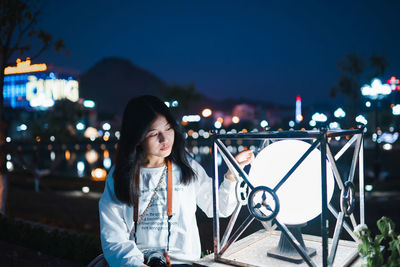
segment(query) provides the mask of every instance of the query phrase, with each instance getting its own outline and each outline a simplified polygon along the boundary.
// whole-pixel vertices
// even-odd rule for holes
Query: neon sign
[[[21,61],[21,59],[17,59],[16,61],[17,65],[15,66],[9,66],[4,69],[4,74],[6,75],[17,74],[35,72],[47,71],[47,66],[45,63],[39,64],[35,64],[31,65],[31,61],[29,57],[27,57],[26,61]]]
[[[32,107],[49,107],[53,105],[55,100],[68,99],[73,102],[78,101],[79,97],[78,83],[76,80],[54,79],[37,79],[37,77],[33,75],[30,75],[26,84],[26,98],[29,102]]]

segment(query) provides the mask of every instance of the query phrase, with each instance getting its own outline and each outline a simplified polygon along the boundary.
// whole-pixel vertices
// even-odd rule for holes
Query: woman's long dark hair
[[[168,107],[158,97],[147,95],[134,98],[129,101],[124,111],[120,133],[120,137],[116,153],[115,169],[113,174],[114,182],[114,189],[116,196],[120,201],[129,205],[134,205],[136,200],[140,194],[139,185],[136,176],[139,172],[141,165],[146,161],[146,155],[141,145],[152,123],[158,115],[164,116],[175,132],[174,142],[171,153],[168,157],[170,160],[179,166],[182,172],[182,176],[181,183],[188,184],[194,180],[196,176],[188,161],[187,154],[185,147],[185,140],[180,126],[173,117]]]

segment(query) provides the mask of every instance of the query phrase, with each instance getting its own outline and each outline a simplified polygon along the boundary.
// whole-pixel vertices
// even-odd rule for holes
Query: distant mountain
[[[159,78],[147,71],[136,66],[126,59],[114,57],[104,58],[79,77],[80,83],[80,97],[96,101],[96,107],[99,113],[122,114],[124,108],[126,104],[132,97],[145,94],[159,95],[159,92],[166,84]]]

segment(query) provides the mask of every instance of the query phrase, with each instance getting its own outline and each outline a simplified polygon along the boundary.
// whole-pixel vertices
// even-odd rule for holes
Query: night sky
[[[374,52],[385,55],[390,64],[387,76],[400,76],[400,34],[398,30],[400,11],[400,1],[313,1],[309,0],[285,1],[146,1],[110,0],[86,1],[79,0],[59,1],[45,0],[41,25],[56,38],[63,38],[71,54],[69,57],[48,52],[32,63],[45,62],[83,72],[105,57],[116,56],[130,59],[133,64],[149,71],[167,82],[175,82],[183,85],[193,82],[200,93],[219,99],[230,97],[243,97],[293,105],[297,94],[301,94],[304,105],[329,100],[329,90],[339,79],[338,61],[348,53],[358,53],[367,58]]]

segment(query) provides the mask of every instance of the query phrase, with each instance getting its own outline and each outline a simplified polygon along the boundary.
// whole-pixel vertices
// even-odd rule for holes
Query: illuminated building
[[[300,123],[303,119],[301,108],[301,98],[299,94],[296,98],[296,106],[295,115],[295,119],[297,123]]]
[[[36,109],[46,109],[54,105],[54,101],[63,99],[67,99],[73,102],[79,101],[79,85],[77,80],[68,75],[49,71],[46,64],[31,64],[31,60],[27,57],[26,61],[17,60],[16,66],[10,66],[5,68],[4,73],[5,74],[3,90],[4,102],[4,107],[21,108],[29,110]]]

